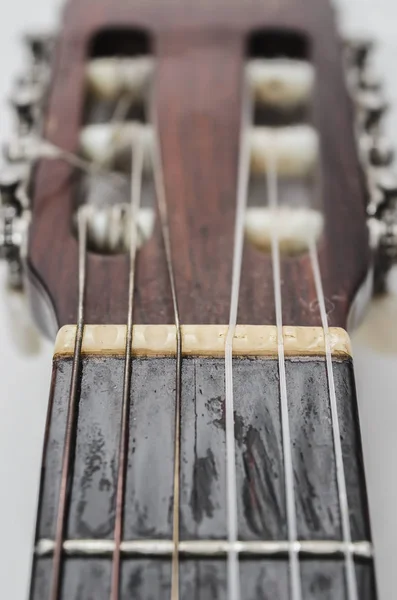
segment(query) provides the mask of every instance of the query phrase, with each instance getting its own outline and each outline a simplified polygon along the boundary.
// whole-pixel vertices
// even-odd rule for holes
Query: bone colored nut
[[[281,207],[276,210],[264,207],[253,207],[247,209],[245,221],[245,229],[246,235],[253,245],[263,251],[270,252],[272,245],[272,237],[276,233],[277,239],[281,254],[288,255],[295,255],[307,251],[311,240],[318,241],[322,233],[324,224],[322,214],[315,210],[304,208],[299,208]]]
[[[153,72],[154,64],[153,59],[146,57],[138,58],[101,58],[90,61],[87,66],[87,79],[89,87],[93,94],[100,99],[112,100],[118,98],[121,94],[125,93],[129,94],[131,100],[141,100],[144,96],[150,81]]]
[[[144,147],[145,165],[145,169],[149,168],[150,160],[150,154],[153,143],[153,139],[154,135],[151,126],[132,121],[123,123],[89,125],[83,128],[80,134],[80,150],[85,157],[97,164],[104,165],[108,165],[114,160],[116,156],[126,152],[131,152],[132,144],[142,143]]]
[[[269,155],[275,159],[278,174],[287,177],[303,177],[313,173],[319,157],[319,140],[317,132],[311,127],[307,125],[292,126],[276,128],[264,127],[253,127],[251,131],[251,171],[255,174],[266,174]]]
[[[181,325],[182,341],[182,353],[184,357],[197,356],[224,357],[228,325]],[[132,351],[135,356],[175,356],[177,348],[176,339],[176,329],[174,325],[135,325],[133,329],[132,344]],[[261,326],[237,325],[233,341],[233,356],[260,356],[273,358],[278,356],[278,347],[277,328],[273,326]],[[81,352],[85,355],[125,355],[127,326],[123,325],[85,325]],[[324,330],[320,327],[300,327],[284,326],[283,331],[285,356],[324,356],[326,352]],[[329,339],[332,355],[343,359],[350,357],[352,352],[349,336],[345,330],[338,328],[329,328]],[[76,325],[65,325],[58,333],[55,348],[55,357],[73,355],[75,345]]]
[[[248,79],[255,99],[258,103],[265,104],[284,109],[289,109],[309,102],[312,95],[315,80],[314,69],[310,63],[302,61],[286,59],[256,59],[250,61],[247,68]]]

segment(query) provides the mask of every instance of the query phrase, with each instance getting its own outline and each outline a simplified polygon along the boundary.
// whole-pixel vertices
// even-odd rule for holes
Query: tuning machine
[[[395,153],[394,148],[388,137],[384,135],[378,135],[376,136],[367,136],[361,140],[361,150],[365,153],[365,158],[369,168],[375,169],[380,168],[390,167],[394,161]]]
[[[14,88],[10,97],[10,102],[15,111],[17,118],[18,133],[21,135],[25,135],[38,127],[40,119],[40,105],[42,100],[43,90],[38,84],[23,84],[19,82]]]
[[[0,218],[0,257],[6,260],[8,265],[8,276],[10,286],[14,288],[22,288],[22,260],[27,237],[27,232],[29,220],[29,211],[27,208],[27,202],[26,189],[28,174],[26,168],[21,165],[8,165],[0,170],[0,195],[1,199]]]
[[[384,132],[384,117],[388,109],[388,103],[385,97],[381,80],[373,66],[372,55],[375,45],[371,39],[363,38],[345,42],[345,59],[347,84],[356,112],[356,135],[362,167],[366,177],[369,200],[367,208],[371,247],[374,253],[375,269],[375,291],[382,292],[386,286],[386,276],[392,265],[397,262],[397,175],[393,167],[395,152],[392,144]]]
[[[34,33],[26,34],[24,38],[29,51],[30,58],[28,67],[23,75],[18,77],[10,98],[17,117],[17,128],[15,136],[5,147],[5,156],[8,164],[0,170],[0,257],[7,261],[10,285],[15,288],[20,288],[22,284],[23,259],[26,245],[28,226],[30,219],[30,210],[28,194],[32,164],[39,158],[46,156],[53,156],[55,152],[51,145],[41,139],[42,111],[48,88],[55,38],[51,33]]]
[[[33,64],[39,67],[47,67],[50,65],[55,45],[55,37],[53,33],[49,32],[44,32],[37,31],[33,32],[25,33],[24,40],[29,51]]]
[[[388,166],[379,165],[369,170],[368,176],[370,199],[367,209],[371,246],[374,252],[375,260],[375,291],[384,292],[386,285],[386,276],[393,264],[397,263],[397,174]],[[387,152],[384,156],[377,156],[377,158],[391,158]]]
[[[367,64],[372,51],[374,50],[375,45],[373,39],[368,37],[357,37],[353,38],[347,38],[343,40],[344,53],[348,69],[354,68],[356,69],[363,70]]]
[[[379,135],[381,128],[382,121],[389,107],[389,105],[381,90],[358,90],[355,96],[355,101],[357,112],[357,125],[360,131],[364,133],[368,132],[375,135]]]

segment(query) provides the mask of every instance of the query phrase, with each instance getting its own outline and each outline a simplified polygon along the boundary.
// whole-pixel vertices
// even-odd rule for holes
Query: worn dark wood
[[[236,359],[234,373],[235,423],[239,539],[249,541],[287,540],[284,476],[278,374],[278,361],[274,359]],[[123,540],[172,539],[175,365],[172,358],[133,360],[130,406],[130,426]],[[183,361],[182,383],[180,540],[227,539],[226,505],[225,406],[224,360],[192,357]],[[115,357],[92,358],[83,358],[76,445],[69,501],[67,539],[113,539],[121,405],[121,388],[124,360]],[[299,540],[342,540],[326,368],[324,358],[287,359],[286,370]],[[333,364],[353,541],[370,540],[370,534],[352,365],[350,360],[335,360]],[[37,539],[54,539],[66,413],[72,364],[70,359],[58,359],[54,365],[54,387],[37,535]],[[242,600],[286,600],[288,596],[288,556],[240,558]],[[124,558],[122,569],[121,600],[133,597],[141,600],[170,597],[171,557],[134,557]],[[111,555],[100,557],[65,557],[63,561],[63,592],[59,599],[104,599],[109,597]],[[180,568],[180,599],[214,600],[226,598],[226,558],[182,558]],[[304,600],[347,600],[343,560],[341,556],[300,557]],[[31,599],[47,599],[52,564],[51,557],[36,558]],[[356,560],[360,600],[375,600],[372,561]]]
[[[226,323],[229,312],[242,82],[248,35],[257,27],[291,29],[308,36],[317,78],[314,106],[314,121],[321,135],[323,202],[326,218],[326,229],[320,252],[325,291],[331,311],[330,324],[344,326],[352,300],[367,272],[369,263],[363,187],[354,144],[351,110],[344,85],[340,49],[330,3],[326,0],[228,0],[207,1],[69,0],[55,62],[52,89],[48,105],[45,133],[50,140],[67,150],[76,151],[85,101],[84,68],[91,40],[102,28],[139,27],[148,31],[157,65],[155,96],[162,144],[176,283],[182,323]],[[77,275],[77,245],[71,230],[74,201],[69,168],[65,163],[43,161],[38,168],[34,186],[33,213],[29,250],[29,268],[45,288],[54,306],[59,324],[76,322]],[[127,300],[127,256],[108,257],[90,254],[88,262],[87,323],[125,323]],[[172,322],[173,316],[160,229],[157,222],[155,235],[139,253],[134,322],[155,323]],[[238,322],[247,323],[275,323],[270,259],[246,243]],[[312,310],[315,294],[308,257],[283,260],[284,323],[301,325],[319,324],[318,312]]]

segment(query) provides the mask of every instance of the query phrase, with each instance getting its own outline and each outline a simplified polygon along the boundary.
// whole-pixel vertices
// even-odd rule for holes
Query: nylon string
[[[166,257],[168,276],[170,284],[176,333],[176,359],[175,382],[175,432],[173,484],[173,542],[171,588],[171,600],[179,600],[179,538],[180,506],[180,473],[181,447],[180,443],[181,427],[181,411],[182,339],[178,304],[174,271],[172,259],[172,252],[170,231],[162,162],[161,149],[156,111],[152,104],[150,121],[153,125],[155,133],[154,147],[151,155],[153,167],[154,180],[163,240]]]
[[[227,483],[227,521],[229,549],[227,555],[227,587],[229,600],[240,600],[240,579],[238,554],[236,547],[238,535],[237,497],[235,451],[234,412],[233,381],[233,340],[237,323],[238,306],[244,242],[244,224],[247,202],[250,168],[250,152],[249,137],[252,114],[252,104],[248,85],[244,82],[244,92],[240,141],[240,152],[238,176],[237,202],[234,241],[234,248],[232,280],[229,325],[225,345],[225,409],[226,431],[226,461]]]
[[[84,307],[86,276],[87,217],[84,206],[77,212],[78,238],[78,297],[77,320],[75,343],[73,359],[70,391],[67,412],[65,438],[62,461],[62,467],[56,526],[54,555],[50,593],[50,600],[58,600],[61,586],[63,544],[65,533],[71,484],[75,446],[75,436],[78,407],[78,396],[81,365],[81,352],[84,330]]]
[[[126,471],[128,456],[129,413],[131,382],[132,352],[134,296],[136,261],[138,246],[138,218],[142,194],[142,187],[144,152],[143,144],[138,141],[132,148],[130,217],[129,277],[127,329],[123,387],[122,410],[120,433],[118,474],[117,478],[114,541],[110,600],[118,600],[120,588],[120,558],[121,552],[120,548],[122,540]]]
[[[320,313],[325,342],[326,358],[326,365],[330,402],[334,446],[336,465],[336,473],[341,517],[342,533],[344,544],[346,583],[348,600],[358,600],[358,596],[356,575],[352,545],[349,510],[344,466],[336,395],[330,339],[330,335],[324,293],[318,256],[315,240],[311,238],[309,242],[309,248],[313,274],[319,306]]]
[[[276,316],[279,375],[283,451],[284,465],[288,538],[290,543],[289,548],[289,573],[291,600],[302,600],[302,590],[299,560],[299,544],[298,540],[295,501],[294,478],[292,459],[286,375],[283,330],[282,303],[281,268],[278,228],[273,226],[271,240],[271,247]],[[269,208],[276,212],[279,206],[278,191],[277,157],[273,152],[269,152],[266,159],[267,173],[267,187]]]

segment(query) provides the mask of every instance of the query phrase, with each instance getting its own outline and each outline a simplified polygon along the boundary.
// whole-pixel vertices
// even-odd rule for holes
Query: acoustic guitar
[[[339,38],[333,9],[328,0],[68,0],[58,36],[30,35],[31,64],[18,81],[12,97],[17,114],[17,134],[6,150],[8,163],[1,173],[1,249],[9,264],[10,283],[27,289],[37,323],[48,336],[56,337],[30,592],[30,600],[376,600],[376,583],[350,341],[346,331],[357,323],[374,289],[380,291],[397,253],[397,184],[389,169],[394,155],[383,133],[382,118],[388,104],[371,66],[371,42]]]

